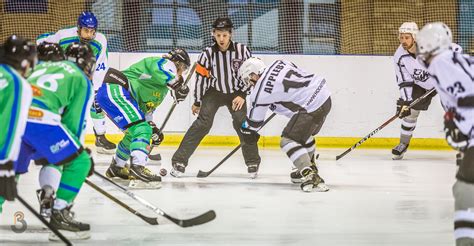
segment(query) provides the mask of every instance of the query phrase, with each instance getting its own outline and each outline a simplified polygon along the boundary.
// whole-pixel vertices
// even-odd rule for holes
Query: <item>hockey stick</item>
[[[159,128],[162,132],[167,123],[170,118],[171,115],[178,103],[176,100],[174,100],[172,105],[167,114],[160,128]],[[197,63],[195,62],[191,68],[191,69],[188,74],[185,81],[184,80],[183,86],[187,85],[195,70]],[[161,155],[159,154],[153,155],[153,154],[149,154],[149,159],[154,160],[161,160]],[[154,145],[153,144],[150,148],[150,153],[151,153],[154,147]]]
[[[49,223],[39,214],[21,197],[17,194],[17,196],[16,196],[21,203],[32,213],[45,225],[57,236],[67,245],[72,245],[72,243],[63,235],[57,229],[52,227],[50,223]]]
[[[393,121],[398,118],[398,115],[396,114],[386,121],[381,125],[367,135],[351,147],[338,156],[336,156],[336,160],[339,160],[351,151],[359,146],[378,132],[386,126]],[[423,95],[412,102],[409,106],[410,109],[417,104],[422,100],[426,98],[434,91],[435,91],[435,87]]]
[[[142,198],[136,195],[127,189],[118,184],[94,170],[94,174],[95,174],[111,183],[133,199],[139,202],[146,207],[152,210],[158,214],[166,218],[181,227],[189,227],[206,223],[213,220],[216,216],[215,212],[212,210],[193,218],[183,220],[175,218],[166,213],[162,210],[156,207],[148,202]]]
[[[226,156],[214,167],[210,170],[206,172],[204,171],[199,170],[197,176],[197,177],[202,178],[207,177],[212,173],[228,159],[238,150],[240,149],[241,145],[240,143],[237,147],[236,147]],[[262,126],[262,127],[266,125],[276,114],[274,113],[268,117],[264,122]]]
[[[99,187],[95,184],[89,180],[86,179],[85,182],[94,189],[108,198],[121,206],[151,225],[158,225],[158,219],[156,218],[148,217],[144,215],[132,208],[127,205],[115,197]]]

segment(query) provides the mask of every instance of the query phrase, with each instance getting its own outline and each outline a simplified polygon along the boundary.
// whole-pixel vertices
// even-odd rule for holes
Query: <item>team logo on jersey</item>
[[[413,74],[414,79],[419,81],[424,82],[429,79],[429,73],[426,71],[422,69],[414,69],[414,76]]]
[[[240,67],[242,63],[242,59],[232,59],[231,64],[232,64],[232,68],[236,73]]]
[[[57,153],[66,147],[70,144],[70,141],[68,140],[62,139],[62,140],[58,142],[51,146],[50,145],[50,150],[53,154]]]
[[[33,96],[34,96],[38,97],[43,95],[41,89],[36,86],[32,85],[31,86],[33,94]]]

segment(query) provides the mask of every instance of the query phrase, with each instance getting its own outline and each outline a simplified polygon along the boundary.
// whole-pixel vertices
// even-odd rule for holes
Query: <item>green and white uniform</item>
[[[28,80],[33,89],[33,100],[30,110],[27,129],[25,135],[25,141],[39,153],[42,158],[46,158],[48,162],[60,165],[49,165],[44,169],[53,168],[59,171],[57,180],[61,179],[59,184],[50,184],[54,188],[58,187],[56,201],[61,204],[60,209],[75,199],[89,171],[91,164],[90,155],[85,151],[81,151],[84,141],[86,122],[86,115],[91,106],[93,96],[92,85],[90,81],[76,64],[69,61],[62,61],[58,62],[44,62],[37,65]],[[51,138],[55,142],[55,137],[51,136],[54,131],[37,133],[39,131],[30,132],[30,123],[33,129],[41,129],[42,125],[46,129],[61,129],[63,134],[56,138],[61,140],[55,149],[48,145],[46,150],[41,151],[45,146],[37,146],[39,141],[27,141],[31,139]],[[46,181],[51,179],[51,175],[42,179],[43,169],[40,173],[40,183],[42,187]]]
[[[96,35],[94,39],[90,41],[89,45],[90,44],[96,59],[96,68],[93,74],[92,80],[94,87],[94,91],[98,90],[102,84],[105,74],[108,68],[108,54],[107,41],[106,37],[102,33],[96,32]],[[64,51],[71,43],[79,43],[80,41],[78,34],[78,27],[69,27],[60,30],[55,33],[48,33],[42,34],[37,37],[37,44],[44,42],[58,43]],[[98,135],[104,134],[106,130],[105,125],[105,115],[101,112],[97,112],[93,107],[90,109],[91,114],[90,114],[94,124],[94,129]]]
[[[18,157],[21,141],[25,129],[28,112],[28,109],[32,100],[32,93],[31,88],[27,81],[22,76],[17,73],[15,69],[5,64],[0,64],[0,145],[0,165],[10,161],[16,161]]]
[[[176,68],[173,62],[167,59],[159,57],[148,57],[132,65],[121,73],[126,76],[128,83],[128,89],[116,83],[105,83],[99,90],[97,94],[97,99],[101,107],[121,130],[125,131],[125,135],[119,144],[116,153],[116,160],[118,165],[124,166],[127,160],[132,156],[132,163],[140,165],[146,165],[149,148],[149,142],[153,131],[145,119],[145,115],[151,115],[156,108],[161,104],[169,90],[167,86],[176,83]],[[105,81],[109,80],[108,76]]]

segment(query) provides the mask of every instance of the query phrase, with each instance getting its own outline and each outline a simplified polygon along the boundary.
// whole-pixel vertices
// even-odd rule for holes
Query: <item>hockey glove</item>
[[[183,86],[184,82],[183,78],[182,76],[178,76],[180,77],[175,80],[174,79],[174,83],[169,83],[167,84],[170,89],[175,90]]]
[[[456,112],[451,111],[447,111],[444,116],[444,130],[446,135],[446,139],[449,145],[454,149],[461,151],[465,150],[466,148],[469,144],[469,140],[467,136],[462,133],[456,125],[454,121],[454,120],[456,116]]]
[[[411,110],[410,110],[409,106],[411,103],[411,101],[405,101],[401,98],[397,100],[397,109],[396,113],[400,119],[404,118],[410,115],[411,114]]]
[[[13,162],[11,161],[4,164],[0,164],[0,196],[4,197],[6,199],[4,200],[12,201],[14,200],[17,194],[17,189],[15,177],[15,173],[13,169]]]
[[[89,148],[85,148],[85,150],[88,154],[91,162],[91,166],[89,171],[87,175],[87,177],[93,176],[91,175],[94,173],[95,167],[95,163],[91,154],[91,150]]]
[[[152,128],[151,144],[154,146],[159,146],[162,142],[164,140],[164,136],[160,129],[159,129],[153,121],[149,121],[148,123]]]
[[[184,101],[187,96],[189,92],[190,91],[188,86],[186,85],[187,86],[177,88],[177,89],[171,91],[171,94],[175,100],[175,101],[180,102]]]
[[[246,121],[244,121],[241,126],[240,131],[242,134],[242,138],[245,143],[254,143],[259,141],[260,136],[257,132],[253,130],[248,128],[248,125]]]

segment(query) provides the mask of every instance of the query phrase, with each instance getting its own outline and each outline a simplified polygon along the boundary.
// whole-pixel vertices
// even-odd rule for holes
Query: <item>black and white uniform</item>
[[[396,80],[400,90],[400,98],[405,101],[410,102],[420,97],[435,86],[432,77],[430,77],[424,66],[417,60],[415,55],[408,52],[400,45],[396,51],[393,58],[394,59]],[[408,144],[413,134],[414,129],[415,129],[420,110],[427,110],[431,102],[432,96],[427,98],[413,107],[409,116],[403,118],[401,125],[401,142]]]
[[[455,230],[455,236],[457,240],[457,245],[462,245],[461,240],[472,240],[469,242],[474,243],[474,57],[447,50],[433,58],[428,68],[429,73],[431,74],[435,82],[434,84],[439,95],[443,106],[446,111],[453,109],[456,113],[455,123],[457,127],[469,140],[468,148],[464,151],[464,156],[456,176],[457,180],[453,188],[453,192],[455,200],[455,214],[454,218]]]
[[[315,74],[309,73],[287,61],[277,60],[265,69],[256,83],[255,87],[250,96],[250,107],[247,114],[246,127],[253,130],[257,130],[262,126],[267,110],[270,109],[278,114],[284,115],[291,118],[282,134],[281,147],[299,170],[309,165],[311,157],[314,153],[314,137],[320,130],[331,107],[330,93],[325,79]]]
[[[245,119],[247,106],[244,104],[241,110],[234,111],[232,108],[232,101],[238,96],[245,99],[250,89],[238,78],[238,71],[242,63],[251,56],[250,50],[243,44],[231,41],[229,48],[225,51],[220,51],[217,44],[205,48],[198,58],[196,69],[196,81],[194,95],[194,106],[200,106],[199,116],[193,123],[186,133],[178,149],[174,154],[172,158],[172,163],[181,163],[186,167],[189,159],[201,141],[209,132],[212,126],[216,112],[221,107],[226,105],[233,119],[233,126],[239,137],[242,147],[242,151],[246,165],[251,166],[259,165],[261,160],[258,151],[258,147],[256,143],[249,144],[244,142],[240,130],[241,124]]]
[[[400,90],[400,98],[404,100],[410,102],[419,98],[434,87],[434,82],[427,71],[424,65],[417,60],[415,55],[408,52],[400,45],[393,56],[395,68],[396,80]],[[408,116],[402,119],[401,130],[401,142],[408,144],[415,128],[420,111],[424,111],[428,109],[432,98],[435,94],[431,94],[430,96],[420,102],[411,109],[411,114]],[[453,43],[451,47],[454,51],[461,53],[463,49],[458,45]]]

